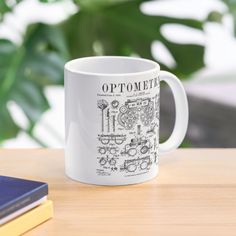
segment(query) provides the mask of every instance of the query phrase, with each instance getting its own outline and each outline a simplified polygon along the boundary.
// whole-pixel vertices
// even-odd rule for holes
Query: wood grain
[[[160,175],[152,181],[137,185],[114,187],[102,187],[82,184],[68,179],[64,173],[64,159],[62,150],[31,149],[33,150],[0,150],[0,174],[44,181],[49,182],[50,199],[54,201],[55,215],[53,219],[39,226],[25,235],[36,236],[95,235],[125,235],[129,236],[136,235],[154,236],[161,235],[174,235],[187,236],[212,235],[216,236],[225,235],[236,235],[236,149],[183,149],[161,157],[160,166]]]

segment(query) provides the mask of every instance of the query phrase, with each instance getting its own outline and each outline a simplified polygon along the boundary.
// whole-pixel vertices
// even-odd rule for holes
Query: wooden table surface
[[[30,231],[25,235],[32,236],[61,236],[80,235],[116,236],[120,235],[151,236],[173,235],[178,236],[201,236],[206,235],[223,236],[236,235],[236,149],[181,149],[161,157],[160,164],[160,172],[158,177],[152,181],[137,185],[113,187],[102,187],[82,184],[68,179],[64,173],[64,159],[62,150],[54,150],[38,149],[26,150],[0,150],[0,174],[44,181],[49,183],[50,199],[54,201],[55,214],[54,218]]]

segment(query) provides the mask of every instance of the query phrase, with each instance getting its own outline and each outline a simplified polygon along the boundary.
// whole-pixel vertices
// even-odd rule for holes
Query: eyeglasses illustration
[[[101,166],[102,165],[103,166],[107,164],[107,163],[111,166],[117,165],[116,164],[116,160],[113,158],[110,159],[107,157],[108,158],[102,157],[99,162]]]
[[[115,155],[118,151],[118,149],[114,147],[99,147],[98,152],[101,154],[106,154],[107,152],[113,155]]]
[[[127,171],[128,172],[134,172],[138,169],[143,170],[148,170],[152,163],[149,156],[147,157],[141,158],[129,160],[125,160],[123,169]]]
[[[99,137],[98,138],[101,143],[105,145],[111,143],[109,142],[114,142],[118,145],[122,144],[126,139],[126,135],[116,135],[110,134],[112,135],[99,135]]]

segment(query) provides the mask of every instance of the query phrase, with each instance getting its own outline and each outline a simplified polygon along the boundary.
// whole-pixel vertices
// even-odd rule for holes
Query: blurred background
[[[133,0],[0,0],[0,146],[12,148],[27,147],[64,147],[64,109],[63,66],[66,61],[74,58],[93,55],[125,55],[149,58],[161,64],[161,68],[175,73],[183,82],[188,95],[190,111],[190,121],[187,135],[182,147],[236,147],[236,0],[159,0],[153,1]],[[175,114],[172,95],[163,83],[161,91],[161,129],[160,134],[162,142],[168,137],[173,127]]]

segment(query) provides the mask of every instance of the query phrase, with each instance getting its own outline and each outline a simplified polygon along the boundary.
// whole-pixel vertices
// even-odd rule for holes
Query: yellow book
[[[33,228],[47,220],[53,216],[53,206],[52,201],[48,200],[43,203],[37,207],[16,218],[9,222],[1,226],[0,227],[0,236],[18,236]]]

